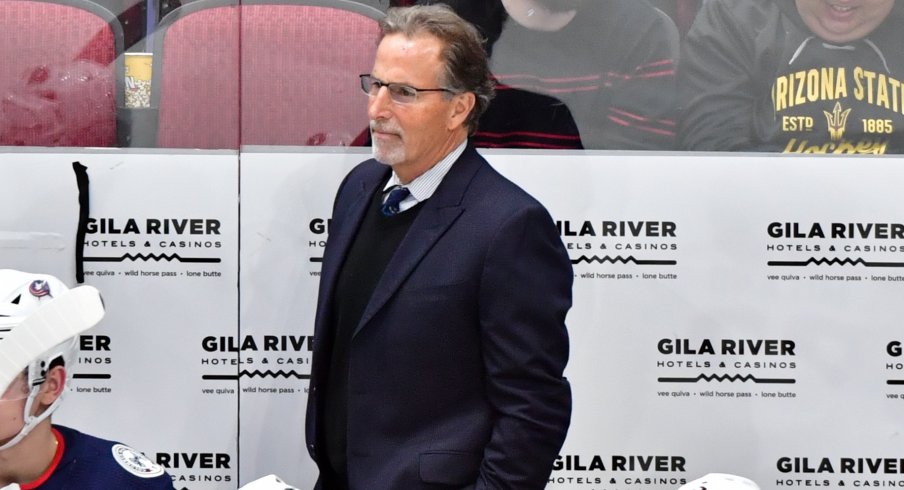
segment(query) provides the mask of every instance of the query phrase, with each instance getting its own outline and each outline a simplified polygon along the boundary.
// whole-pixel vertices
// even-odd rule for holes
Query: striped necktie
[[[400,212],[399,205],[404,199],[410,195],[409,189],[401,186],[395,186],[391,188],[388,196],[381,207],[381,211],[384,216],[394,216]]]

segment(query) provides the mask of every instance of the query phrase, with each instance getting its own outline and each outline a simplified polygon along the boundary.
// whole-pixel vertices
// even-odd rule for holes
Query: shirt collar
[[[467,138],[459,146],[454,149],[436,164],[431,168],[404,186],[408,188],[411,194],[403,203],[410,203],[408,207],[431,197],[435,192],[439,185],[454,163],[461,155],[467,146]],[[393,171],[391,176],[383,190],[385,191],[391,187],[398,185],[402,185],[397,174]]]

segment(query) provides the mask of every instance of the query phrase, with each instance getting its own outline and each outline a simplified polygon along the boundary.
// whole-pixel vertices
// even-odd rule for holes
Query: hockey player
[[[0,402],[0,490],[88,490],[146,490],[173,489],[172,479],[161,467],[136,450],[122,444],[97,438],[67,427],[51,424],[51,414],[59,405],[72,377],[70,366],[75,358],[79,334],[95,325],[103,317],[104,308],[97,290],[89,285],[69,289],[55,277],[0,269]]]

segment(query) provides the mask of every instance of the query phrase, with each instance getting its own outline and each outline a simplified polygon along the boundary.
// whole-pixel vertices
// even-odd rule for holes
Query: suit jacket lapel
[[[394,254],[376,287],[356,329],[355,335],[361,330],[398,290],[420,261],[465,209],[462,202],[465,191],[483,161],[473,148],[468,147],[448,172],[432,197],[423,204],[423,208]]]
[[[317,319],[323,322],[329,315],[334,289],[346,255],[356,235],[365,212],[368,208],[372,194],[385,179],[390,171],[387,166],[384,171],[348,184],[357,186],[357,194],[351,205],[347,207],[343,216],[344,226],[334,228],[338,231],[329,237],[330,246],[326,247],[321,270],[321,280],[318,307],[319,312]]]

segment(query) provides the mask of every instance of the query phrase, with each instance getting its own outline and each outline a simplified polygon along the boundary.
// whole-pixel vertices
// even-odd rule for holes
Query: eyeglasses
[[[456,94],[453,90],[446,88],[436,88],[426,89],[418,88],[403,84],[395,83],[387,83],[373,77],[369,74],[361,74],[360,78],[362,91],[370,97],[376,97],[381,87],[387,87],[392,101],[401,104],[411,104],[417,101],[418,94],[421,92],[446,92],[452,94]]]

